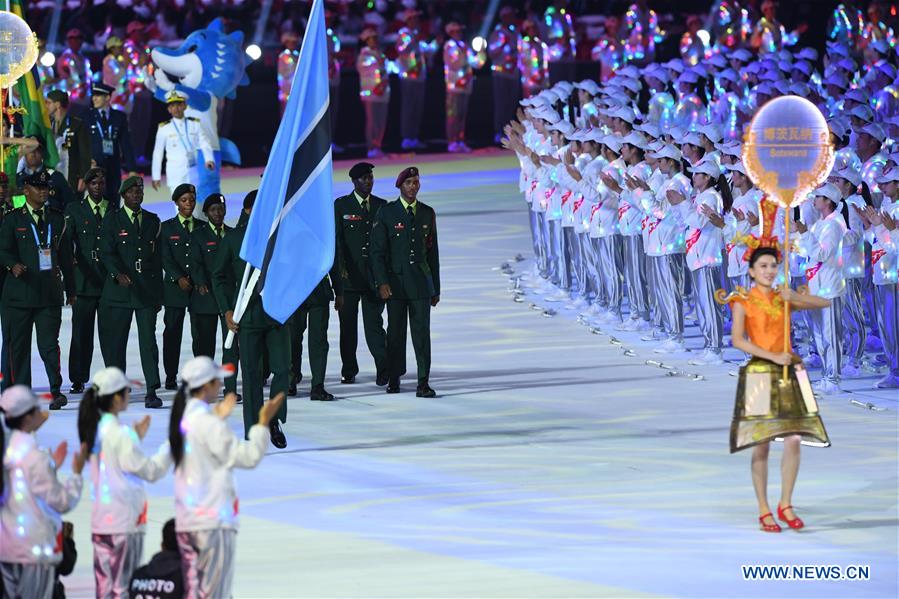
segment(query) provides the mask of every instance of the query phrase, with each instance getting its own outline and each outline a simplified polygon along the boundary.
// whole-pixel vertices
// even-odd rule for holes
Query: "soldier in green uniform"
[[[304,333],[308,326],[309,334],[309,360],[312,373],[310,399],[317,401],[333,401],[335,397],[324,388],[324,384],[329,346],[327,335],[328,330],[330,301],[335,300],[335,310],[340,310],[343,301],[340,277],[337,272],[335,259],[335,265],[292,316],[288,323],[290,329],[291,351],[291,383],[288,394],[297,395],[296,385],[300,378]]]
[[[387,346],[389,382],[387,388],[387,393],[398,393],[400,377],[406,372],[406,328],[408,319],[417,363],[418,385],[416,395],[420,397],[435,397],[436,393],[428,384],[431,359],[430,336],[430,308],[438,304],[440,297],[439,258],[435,211],[416,199],[421,186],[417,167],[410,167],[400,172],[395,184],[400,191],[400,198],[379,209],[372,230],[371,260],[374,282],[382,299],[386,300],[388,317]]]
[[[3,381],[6,386],[17,384],[31,385],[32,330],[36,332],[37,350],[45,366],[52,397],[51,409],[59,409],[68,402],[61,392],[62,379],[60,368],[59,334],[65,293],[69,305],[75,301],[72,248],[64,214],[48,206],[50,175],[42,169],[22,180],[26,202],[25,206],[8,214],[0,227],[0,264],[7,270],[2,297],[4,317],[9,319],[8,331],[9,359]]]
[[[177,212],[176,216],[163,222],[160,235],[161,257],[164,274],[163,289],[164,322],[163,341],[163,363],[165,374],[165,389],[176,391],[185,314],[198,294],[194,279],[195,262],[191,252],[191,238],[193,230],[203,224],[192,217],[196,204],[196,190],[193,184],[185,183],[177,186],[172,193],[172,200],[176,205]],[[195,316],[191,310],[191,321]]]
[[[226,213],[225,197],[218,193],[208,196],[204,201],[202,209],[209,223],[199,223],[193,234],[191,246],[194,257],[195,266],[192,271],[198,292],[191,306],[191,325],[194,356],[204,355],[214,358],[216,343],[216,328],[220,326],[223,343],[228,331],[227,324],[214,297],[211,275],[219,247],[225,237],[231,235],[234,229],[224,224]],[[237,366],[238,356],[238,343],[235,341],[230,348],[223,348],[222,363]],[[236,374],[225,379],[224,393],[236,392],[237,378]]]
[[[8,372],[8,356],[9,326],[10,320],[3,311],[2,291],[7,271],[5,268],[0,268],[0,336],[3,336],[0,345],[0,372]],[[13,211],[12,199],[10,191],[9,178],[5,172],[0,171],[0,227],[8,214]]]
[[[37,146],[25,152],[23,165],[16,175],[18,188],[21,189],[25,178],[42,171],[47,173],[49,182],[48,195],[48,206],[62,212],[69,203],[75,202],[75,195],[65,177],[59,172],[49,168],[45,165],[46,151],[43,141],[36,136],[31,136],[25,139],[31,139],[37,142]]]
[[[162,402],[155,393],[160,386],[158,365],[159,354],[155,331],[157,315],[162,302],[162,274],[160,242],[161,223],[158,216],[141,208],[144,194],[143,180],[139,177],[131,176],[123,181],[120,187],[123,207],[106,215],[101,226],[100,257],[107,273],[100,301],[102,315],[98,323],[101,350],[106,366],[116,366],[124,371],[126,366],[127,344],[132,319],[136,319],[141,363],[146,385],[145,406],[149,408],[162,408]]]
[[[101,295],[106,278],[106,272],[99,256],[100,235],[102,220],[110,210],[109,201],[105,198],[106,186],[104,170],[97,168],[92,168],[82,175],[88,194],[81,200],[67,204],[65,211],[68,228],[74,241],[75,281],[77,300],[72,307],[72,329],[69,356],[69,377],[72,383],[70,393],[84,393],[85,383],[89,380],[94,346],[94,332]]]
[[[241,227],[226,235],[219,245],[212,272],[213,290],[221,313],[224,317],[229,329],[238,335],[243,387],[243,408],[245,435],[256,422],[263,402],[263,389],[262,356],[264,351],[268,352],[273,377],[270,387],[270,399],[287,391],[290,374],[290,333],[288,325],[282,325],[267,315],[264,311],[258,287],[247,291],[252,294],[239,324],[233,320],[239,286],[247,264],[239,255],[246,229]],[[288,444],[279,422],[286,422],[287,411],[285,402],[270,423],[271,441],[276,448],[284,448]],[[255,193],[243,204],[251,211]]]
[[[354,383],[359,370],[356,354],[358,339],[358,311],[361,302],[364,334],[367,345],[375,362],[377,386],[387,385],[387,364],[386,339],[382,317],[385,305],[373,285],[370,266],[370,235],[374,216],[387,201],[371,194],[374,181],[372,164],[362,162],[353,166],[348,172],[354,187],[353,193],[335,199],[336,235],[337,245],[336,256],[343,289],[343,304],[339,311],[340,332],[341,382],[345,384]]]

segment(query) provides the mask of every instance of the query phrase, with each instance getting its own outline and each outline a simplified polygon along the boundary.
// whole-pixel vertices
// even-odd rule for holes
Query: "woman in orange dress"
[[[831,303],[825,298],[795,292],[787,286],[775,290],[775,282],[779,273],[777,249],[759,246],[749,258],[749,273],[755,285],[748,291],[739,287],[728,299],[733,312],[732,343],[734,348],[750,354],[752,358],[740,371],[734,415],[730,435],[731,453],[753,446],[751,472],[759,508],[761,531],[780,532],[781,528],[772,514],[767,498],[768,460],[770,441],[781,438],[784,443],[782,466],[782,490],[777,512],[778,518],[797,530],[805,526],[792,510],[791,499],[799,468],[801,443],[823,447],[831,445],[819,414],[807,375],[799,357],[785,349],[784,328],[784,302],[789,302],[791,310],[821,309]],[[789,366],[789,380],[782,380],[784,365]]]

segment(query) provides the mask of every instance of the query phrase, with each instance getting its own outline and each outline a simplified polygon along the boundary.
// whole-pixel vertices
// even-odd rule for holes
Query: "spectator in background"
[[[624,45],[619,35],[621,22],[619,18],[614,16],[607,16],[604,23],[604,33],[595,44],[591,52],[591,56],[594,61],[600,63],[600,81],[607,81],[624,63]]]
[[[571,13],[567,10],[568,0],[554,0],[552,5],[546,9],[543,20],[544,28],[543,34],[548,46],[549,53],[548,60],[552,62],[563,60],[570,60],[575,58],[576,50],[574,27]]]
[[[523,95],[526,99],[549,87],[548,57],[548,49],[546,45],[540,38],[536,23],[527,19],[522,25],[522,36],[519,41],[518,56],[519,69]]]
[[[363,45],[357,58],[357,68],[360,79],[360,97],[365,111],[366,121],[366,139],[369,158],[383,157],[382,145],[386,124],[390,95],[390,91],[386,57],[380,48],[377,30],[369,26],[361,32],[360,41]]]
[[[154,555],[150,562],[136,570],[131,580],[130,589],[131,597],[147,599],[181,599],[183,595],[183,578],[180,555],[175,528],[175,519],[170,519],[163,525],[161,551]]]
[[[57,169],[67,181],[72,190],[77,194],[83,192],[85,187],[82,178],[90,167],[91,159],[90,135],[81,118],[69,114],[69,102],[68,95],[63,91],[54,89],[48,92],[46,102],[52,129],[55,137],[59,158]]]
[[[338,55],[341,49],[340,40],[335,30],[337,23],[337,14],[332,10],[326,9],[325,13],[326,25],[326,38],[328,49],[329,104],[332,140],[336,138],[339,110],[341,67]],[[333,152],[342,152],[343,148],[332,143]]]
[[[294,31],[286,31],[281,36],[281,42],[284,47],[278,56],[277,66],[278,97],[280,108],[280,115],[283,115],[290,92],[294,74],[296,70],[299,56],[300,35]]]
[[[126,38],[123,45],[123,51],[128,61],[127,77],[132,101],[132,105],[128,120],[134,144],[134,150],[137,164],[147,164],[147,149],[149,138],[153,106],[153,94],[145,87],[145,79],[150,61],[150,51],[147,44],[148,30],[146,26],[139,21],[130,21],[126,29]]]
[[[491,61],[493,95],[495,144],[503,137],[503,127],[514,119],[521,93],[518,65],[518,48],[520,36],[515,23],[516,18],[515,9],[510,6],[504,6],[499,13],[500,21],[491,32],[488,42],[488,54]]]
[[[473,86],[473,69],[483,67],[486,57],[483,48],[476,52],[467,46],[462,37],[463,28],[458,22],[447,23],[445,30],[449,38],[445,41],[443,54],[446,89],[446,130],[449,153],[466,153],[472,151],[465,143],[465,129],[468,108]]]
[[[420,30],[420,20],[421,12],[416,9],[406,10],[404,17],[405,26],[398,31],[395,48],[397,55],[396,62],[401,84],[401,124],[402,150],[418,150],[426,148],[419,139],[425,99],[427,67],[426,62],[437,48],[436,41],[426,42]]]
[[[105,46],[108,53],[103,59],[102,68],[102,82],[115,89],[111,99],[111,106],[130,115],[133,104],[130,86],[129,60],[123,51],[124,43],[118,36],[110,36],[106,41]]]
[[[69,101],[80,109],[88,109],[89,92],[93,75],[89,61],[81,51],[84,43],[84,36],[80,29],[70,29],[67,34],[66,39],[68,47],[63,52],[56,63],[57,75],[62,90],[69,93]]]

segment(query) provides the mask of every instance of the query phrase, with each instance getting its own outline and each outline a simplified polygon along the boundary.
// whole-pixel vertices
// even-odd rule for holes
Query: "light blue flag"
[[[247,228],[240,254],[249,264],[261,271],[259,280],[265,313],[283,324],[319,284],[333,265],[335,249],[335,227],[332,188],[332,165],[329,109],[328,56],[323,0],[314,0],[286,108],[273,144]]]

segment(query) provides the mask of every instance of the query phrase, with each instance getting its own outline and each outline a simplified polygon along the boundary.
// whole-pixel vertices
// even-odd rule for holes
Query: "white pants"
[[[210,530],[177,533],[177,537],[181,558],[185,597],[189,599],[222,599],[230,597],[234,571],[236,546],[236,531],[231,529],[214,529]]]
[[[52,599],[56,566],[40,564],[24,564],[1,562],[0,567],[0,574],[2,578],[4,599],[8,597],[14,599]]]
[[[127,598],[131,579],[134,572],[140,565],[142,560],[144,533],[134,533],[132,534],[92,534],[92,541],[94,553],[94,574],[96,589],[96,598],[101,599],[110,599]]]

